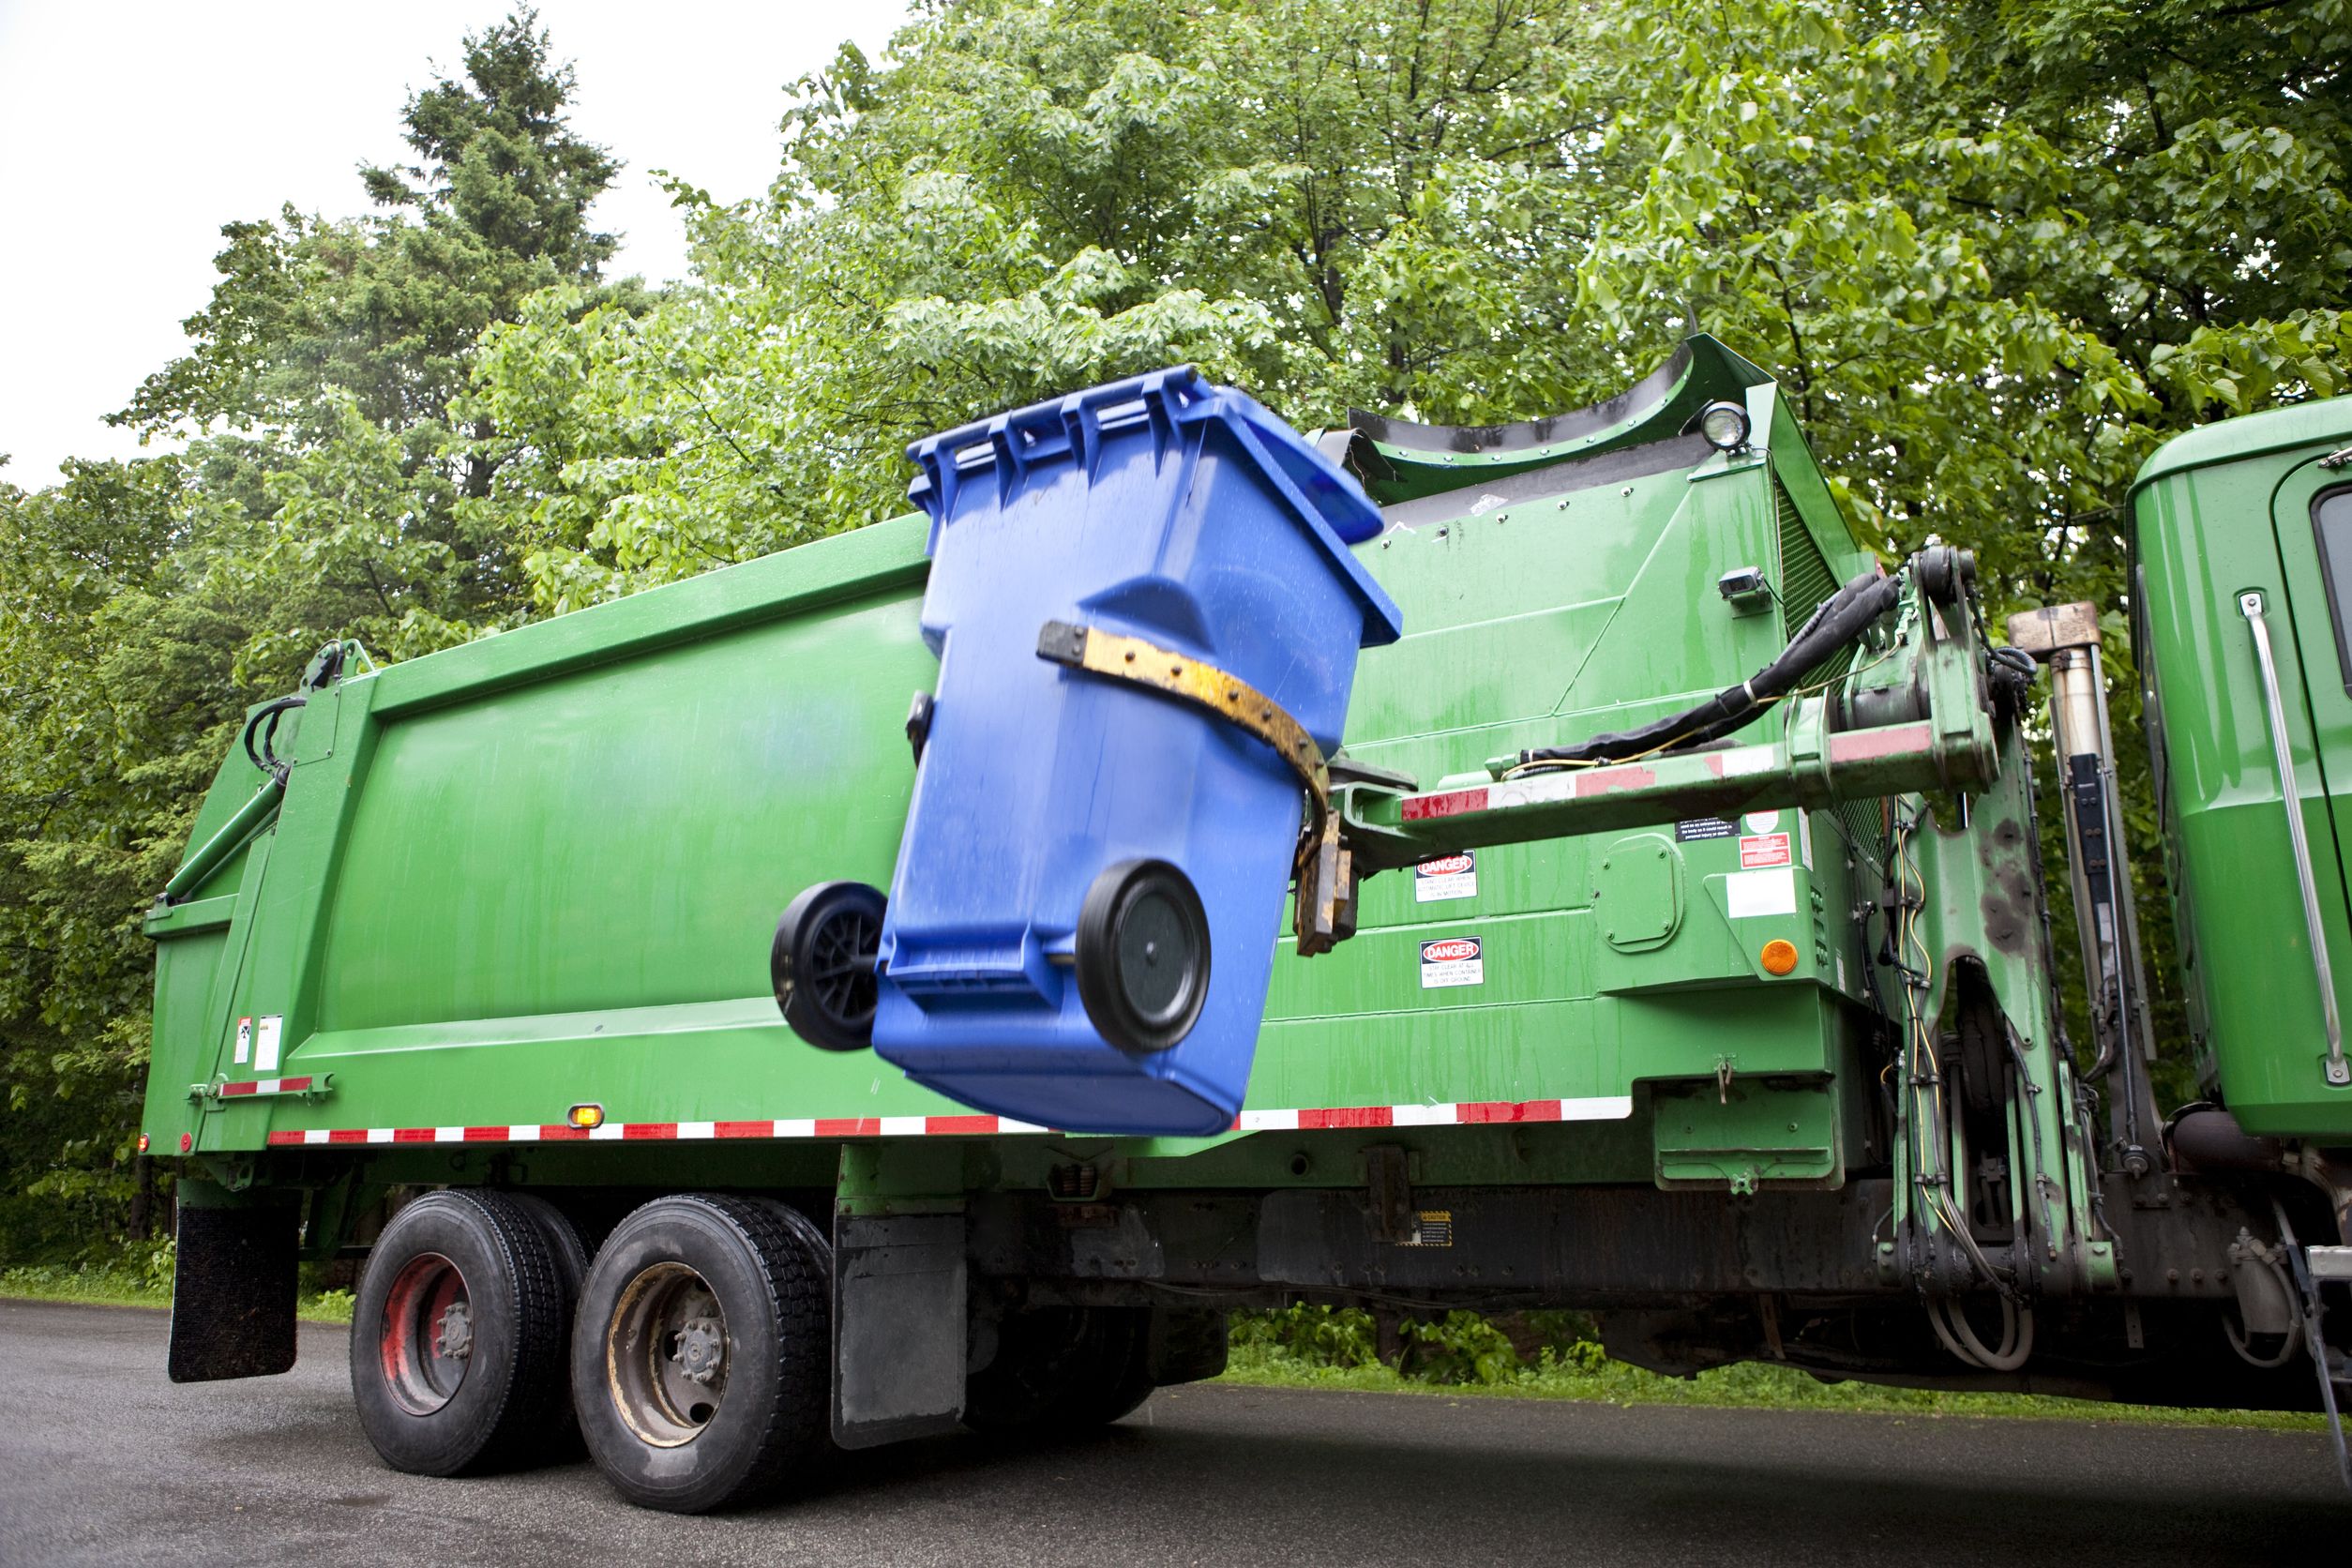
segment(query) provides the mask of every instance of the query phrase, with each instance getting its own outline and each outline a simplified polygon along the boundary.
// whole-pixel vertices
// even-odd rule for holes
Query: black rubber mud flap
[[[840,1448],[854,1449],[957,1430],[963,1411],[969,1310],[964,1215],[950,1214],[889,1216],[837,1215],[835,1241],[835,1362],[833,1432]]]
[[[1214,1308],[1159,1308],[1152,1309],[1146,1353],[1149,1377],[1156,1387],[1216,1378],[1227,1369],[1229,1351],[1226,1312]]]
[[[295,1320],[299,1210],[292,1204],[275,1203],[228,1207],[204,1206],[184,1182],[178,1212],[176,1259],[169,1343],[168,1376],[175,1383],[271,1376],[291,1370],[296,1360]]]

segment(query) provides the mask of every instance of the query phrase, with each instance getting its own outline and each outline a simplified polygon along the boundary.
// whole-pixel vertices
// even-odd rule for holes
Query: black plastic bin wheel
[[[351,1347],[352,1383],[362,1428],[386,1464],[413,1474],[449,1475],[508,1468],[560,1455],[566,1428],[566,1343],[574,1301],[536,1215],[503,1193],[455,1188],[422,1196],[399,1210],[373,1246],[355,1300]]]
[[[886,904],[884,894],[867,884],[839,880],[813,885],[792,899],[779,921],[771,951],[771,981],[786,1023],[805,1041],[826,1050],[853,1051],[870,1047],[878,992],[875,966]]]
[[[676,1195],[653,1199],[626,1217],[600,1247],[582,1291],[571,1357],[571,1384],[582,1435],[596,1467],[622,1496],[640,1506],[678,1513],[701,1513],[761,1501],[820,1472],[831,1459],[831,1301],[819,1234],[777,1204],[734,1195]]]
[[[1107,1042],[1130,1052],[1158,1052],[1181,1043],[1199,1018],[1207,996],[1211,972],[1210,932],[1202,904],[1191,882],[1174,867],[1158,860],[1132,860],[1109,867],[1094,880],[1083,903],[1075,942],[1075,971],[1080,998],[1090,1019]]]

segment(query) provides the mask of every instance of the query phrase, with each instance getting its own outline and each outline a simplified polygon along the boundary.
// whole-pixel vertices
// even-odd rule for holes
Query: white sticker
[[[1739,841],[1741,867],[1743,871],[1777,867],[1786,867],[1791,865],[1790,836],[1786,833],[1767,833],[1741,837]]]
[[[1837,987],[1841,992],[1849,990],[1845,955],[1841,952],[1836,958]]]
[[[1420,976],[1423,988],[1477,985],[1483,984],[1482,941],[1474,936],[1425,942],[1420,944]]]
[[[1727,912],[1733,918],[1793,915],[1796,912],[1793,868],[1784,866],[1772,869],[1746,870],[1726,875],[1725,882]]]
[[[1796,820],[1801,864],[1809,871],[1814,870],[1814,865],[1810,828],[1810,813],[1802,809],[1796,812]]]
[[[259,1020],[255,1050],[255,1069],[263,1074],[274,1073],[279,1065],[282,1016],[263,1016]]]
[[[1749,834],[1760,835],[1772,833],[1778,827],[1780,813],[1776,810],[1747,813],[1741,820]]]
[[[1413,884],[1416,903],[1474,897],[1478,892],[1475,855],[1472,852],[1425,861],[1415,865]]]
[[[235,1033],[234,1052],[234,1063],[241,1065],[246,1063],[249,1058],[252,1041],[252,1019],[249,1016],[239,1018]]]

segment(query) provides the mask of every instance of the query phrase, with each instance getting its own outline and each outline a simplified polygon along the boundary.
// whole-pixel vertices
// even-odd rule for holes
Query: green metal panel
[[[2182,972],[2204,1057],[2228,1106],[2251,1132],[2342,1139],[2352,1135],[2352,1091],[2326,1084],[2321,1012],[2252,637],[2237,597],[2249,590],[2265,595],[2278,655],[2278,678],[2341,1011],[2352,1008],[2352,925],[2347,924],[2341,845],[2352,832],[2352,814],[2338,792],[2352,787],[2352,699],[2346,698],[2312,535],[2311,498],[2333,480],[2315,460],[2352,437],[2352,400],[2341,399],[2209,428],[2177,439],[2149,460],[2133,492],[2134,544],[2144,584],[2140,656],[2155,686],[2150,740],[2159,748],[2173,906],[2182,940]]]
[[[1693,822],[1641,836],[1647,866],[1666,873],[1638,882],[1614,834],[1485,848],[1446,897],[1410,875],[1375,879],[1363,890],[1358,937],[1329,955],[1277,963],[1251,1102],[1296,1105],[1537,1100],[1635,1103],[1648,1083],[1753,1073],[1835,1074],[1848,1021],[1824,994],[1861,995],[1862,955],[1843,899],[1824,901],[1816,836],[1832,851],[1830,875],[1843,886],[1843,837],[1826,814],[1786,811],[1751,824]],[[1741,679],[1772,656],[1833,580],[1866,565],[1770,387],[1686,387],[1693,407],[1715,396],[1747,396],[1760,440],[1730,459],[1673,438],[1526,475],[1508,502],[1491,505],[1482,486],[1455,486],[1453,517],[1420,503],[1416,519],[1361,552],[1406,612],[1406,639],[1364,656],[1350,716],[1349,753],[1427,783],[1525,746],[1641,722]],[[1730,892],[1746,837],[1786,836],[1789,902],[1766,913]],[[1782,615],[1742,615],[1715,590],[1717,578],[1748,563],[1779,579]],[[1425,945],[1469,938],[1480,944],[1476,984],[1429,985]],[[1757,955],[1775,937],[1795,942],[1803,957],[1794,976],[1766,975]],[[1812,502],[1800,508],[1782,473]],[[1816,1158],[1804,1177],[1834,1175]]]

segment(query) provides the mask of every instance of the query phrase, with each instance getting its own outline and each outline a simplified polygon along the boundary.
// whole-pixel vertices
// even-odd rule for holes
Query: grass
[[[1851,1382],[1825,1384],[1794,1368],[1751,1363],[1706,1372],[1690,1379],[1668,1378],[1603,1358],[1596,1351],[1562,1359],[1546,1352],[1540,1364],[1503,1373],[1491,1381],[1436,1382],[1401,1375],[1385,1364],[1319,1365],[1274,1346],[1240,1344],[1218,1382],[1244,1386],[1429,1395],[1550,1399],[1612,1404],[1833,1410],[1942,1417],[2097,1421],[2195,1427],[2242,1427],[2298,1432],[2323,1430],[2322,1417],[2295,1413],[2148,1407],[2049,1396],[1902,1389]]]
[[[160,1271],[126,1264],[99,1264],[22,1266],[0,1271],[0,1298],[161,1308],[171,1305],[171,1277],[168,1265]],[[347,1290],[305,1291],[297,1303],[297,1317],[313,1322],[350,1323],[354,1298]]]

